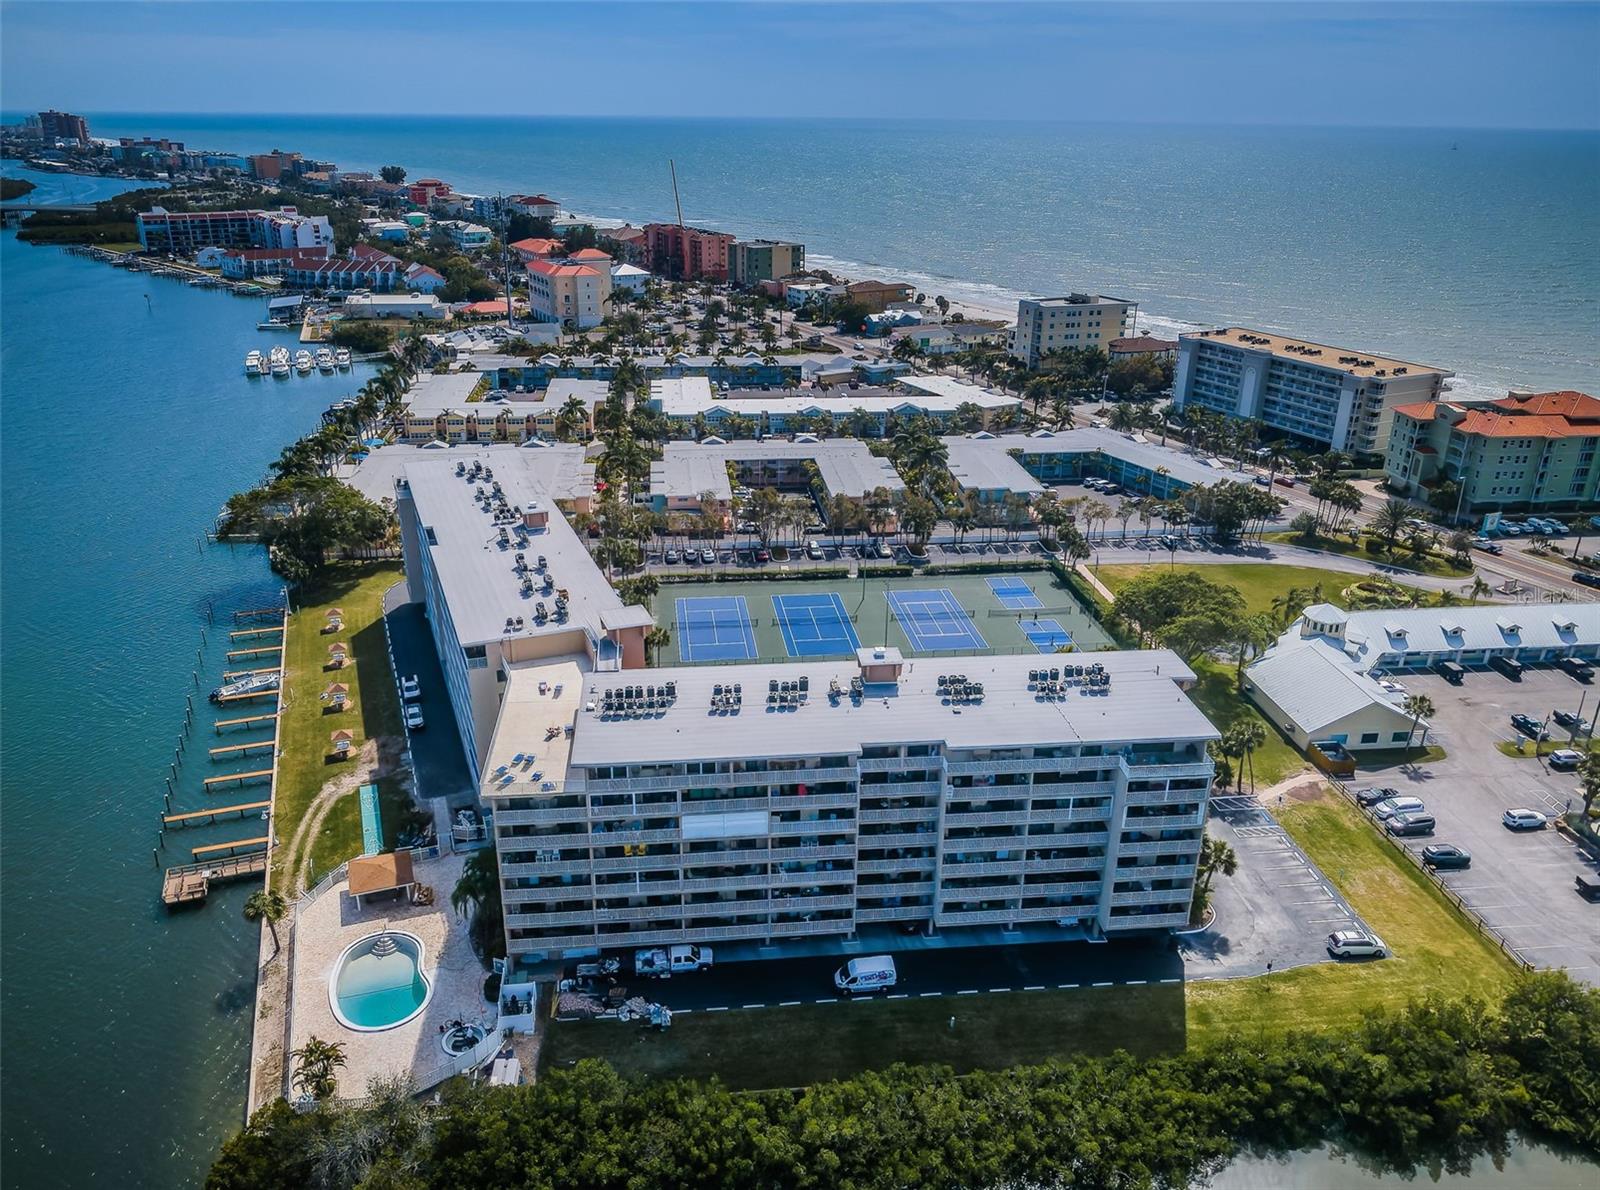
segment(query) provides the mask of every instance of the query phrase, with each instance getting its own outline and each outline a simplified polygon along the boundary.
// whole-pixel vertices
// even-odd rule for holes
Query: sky
[[[1597,128],[1600,121],[1600,3],[1358,3],[1267,0],[1251,3],[1014,2],[610,3],[413,3],[408,0],[193,0],[189,3],[65,2],[0,2],[0,107],[9,112],[54,108],[89,113],[136,112],[589,115],[983,118],[1149,123],[1306,124],[1507,128]]]

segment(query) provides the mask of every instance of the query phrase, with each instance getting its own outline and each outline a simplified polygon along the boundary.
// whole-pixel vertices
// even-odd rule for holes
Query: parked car
[[[1548,823],[1548,816],[1541,812],[1528,808],[1510,808],[1502,814],[1502,823],[1509,829],[1520,831],[1527,830],[1542,830]]]
[[[891,559],[893,556],[893,550],[887,541],[881,539],[876,543],[874,552],[876,557],[880,559]]]
[[[1383,958],[1388,950],[1382,940],[1374,934],[1357,930],[1342,930],[1329,934],[1325,945],[1330,956],[1336,958],[1372,956],[1371,957]]]
[[[1425,806],[1421,799],[1407,796],[1389,798],[1374,804],[1371,808],[1379,821],[1385,821],[1399,814],[1417,814],[1425,811]]]
[[[1510,722],[1516,730],[1536,741],[1548,740],[1549,736],[1548,731],[1541,722],[1524,713],[1513,713],[1510,717]]]
[[[710,564],[716,561],[716,554],[713,548],[707,547],[701,549],[699,556],[700,561],[705,564]]]
[[[769,550],[764,548],[757,551],[755,555],[755,561],[759,564],[765,564],[771,561],[771,555]]]
[[[641,977],[668,978],[672,975],[708,969],[713,965],[713,950],[708,947],[689,944],[638,949],[634,954],[635,972]]]
[[[1526,668],[1521,662],[1513,658],[1501,656],[1490,658],[1488,665],[1508,678],[1515,681],[1521,681]]]
[[[1555,663],[1559,669],[1578,680],[1584,682],[1588,682],[1592,680],[1594,672],[1593,666],[1583,659],[1576,657],[1563,657]]]
[[[1581,718],[1577,714],[1563,710],[1554,710],[1551,716],[1552,720],[1560,727],[1580,733],[1588,733],[1592,727],[1591,723]]]
[[[1295,488],[1296,482],[1292,476],[1282,475],[1275,476],[1274,482],[1279,485],[1288,488]]]
[[[416,675],[402,678],[401,689],[403,701],[408,702],[420,701],[422,695],[419,681]]]
[[[1437,662],[1433,667],[1434,672],[1453,685],[1459,685],[1463,682],[1466,672],[1465,668],[1456,662],[1446,660]]]
[[[1398,837],[1424,836],[1433,834],[1437,823],[1433,816],[1423,813],[1398,813],[1389,818],[1385,825],[1389,834]]]
[[[1551,753],[1547,759],[1551,768],[1556,770],[1565,771],[1576,769],[1583,759],[1583,753],[1573,749],[1560,749]]]
[[[1495,555],[1503,554],[1503,547],[1486,537],[1480,537],[1473,538],[1472,547],[1481,551]]]
[[[665,564],[677,564],[680,560],[680,552],[676,549],[669,549],[663,554]]]
[[[1470,867],[1472,858],[1470,852],[1454,844],[1431,844],[1421,849],[1421,857],[1424,863],[1431,868],[1442,870],[1449,869],[1465,869]]]
[[[1400,790],[1390,787],[1370,787],[1355,791],[1355,796],[1361,806],[1366,807],[1371,807],[1383,801],[1400,797]]]
[[[425,726],[425,721],[421,708],[415,703],[406,703],[404,707],[404,721],[407,728],[412,731],[422,730]]]
[[[822,560],[824,556],[824,552],[818,541],[811,540],[806,543],[806,556],[812,560]]]

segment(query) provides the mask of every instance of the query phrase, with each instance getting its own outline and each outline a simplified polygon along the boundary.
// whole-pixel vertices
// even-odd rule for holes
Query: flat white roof
[[[424,444],[394,444],[372,451],[344,480],[372,500],[395,499],[395,483],[415,463],[439,460],[472,462],[479,461],[495,469],[497,479],[505,472],[521,471],[524,485],[544,494],[550,501],[569,500],[593,493],[594,465],[586,459],[583,445],[542,442],[535,444],[463,444],[452,446]]]
[[[896,378],[901,390],[923,394],[927,398],[937,399],[938,404],[929,404],[924,407],[953,409],[964,403],[970,403],[986,410],[1020,405],[1021,399],[1013,395],[997,393],[978,385],[969,383],[950,376],[906,374]]]
[[[832,706],[828,697],[830,679],[845,687],[861,672],[854,660],[786,664],[676,667],[589,676],[570,754],[573,766],[685,761],[713,757],[797,757],[854,752],[871,743],[941,742],[958,749],[1000,748],[1046,744],[1108,744],[1117,746],[1216,739],[1219,733],[1177,684],[1195,677],[1187,665],[1169,650],[1094,653],[1073,657],[1026,655],[944,657],[906,661],[898,684],[870,684],[859,706],[845,696]],[[1027,689],[1027,671],[1065,662],[1102,664],[1113,677],[1106,694],[1091,694],[1074,687],[1063,701],[1046,701]],[[597,694],[611,687],[676,682],[676,704],[648,717],[601,718]],[[986,686],[983,703],[953,706],[939,695],[937,677],[955,673]],[[808,678],[809,698],[796,709],[768,710],[765,700],[769,680],[791,681]],[[744,708],[737,714],[712,711],[712,686],[741,683]]]
[[[814,460],[821,480],[828,493],[860,497],[880,486],[892,492],[902,490],[905,485],[889,461],[873,455],[859,439],[835,439],[807,442],[768,439],[711,443],[670,442],[665,445],[662,460],[651,464],[650,481],[651,493],[676,497],[693,497],[709,491],[719,500],[731,500],[732,492],[727,473],[728,462],[767,460]]]
[[[1175,479],[1191,486],[1209,485],[1225,480],[1249,484],[1253,477],[1247,473],[1212,466],[1194,456],[1152,441],[1108,429],[1090,428],[1005,435],[945,437],[952,472],[967,488],[1005,488],[1022,493],[1035,493],[1043,489],[1012,456],[1015,450],[1027,455],[1099,453],[1151,472],[1163,467]]]
[[[406,404],[412,413],[421,416],[464,405],[482,378],[474,372],[452,372],[437,374],[429,373],[419,376],[405,395]]]

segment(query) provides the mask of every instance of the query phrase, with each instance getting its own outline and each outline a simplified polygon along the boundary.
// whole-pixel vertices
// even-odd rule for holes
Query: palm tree
[[[1243,616],[1234,626],[1230,642],[1236,653],[1236,688],[1242,692],[1244,688],[1244,669],[1247,660],[1271,644],[1275,635],[1274,624],[1266,615]]]
[[[343,1042],[325,1042],[311,1035],[302,1047],[290,1052],[295,1061],[293,1081],[296,1088],[318,1100],[328,1099],[336,1089],[335,1071],[346,1064],[345,1049]]]
[[[1466,594],[1475,606],[1481,598],[1492,593],[1492,587],[1481,575],[1475,574],[1470,585],[1466,590]]]
[[[494,848],[473,852],[464,863],[461,874],[450,896],[451,906],[460,917],[471,917],[471,931],[480,950],[490,954],[503,947],[503,914],[499,874]]]
[[[1372,531],[1384,544],[1385,552],[1392,552],[1396,540],[1405,526],[1405,522],[1411,515],[1411,506],[1401,499],[1390,498],[1374,517],[1370,527]]]
[[[1204,837],[1201,851],[1197,859],[1194,899],[1191,911],[1191,922],[1202,917],[1209,906],[1212,883],[1218,873],[1230,877],[1234,875],[1238,866],[1237,856],[1229,843],[1208,833]]]
[[[1257,719],[1237,720],[1224,733],[1222,744],[1223,750],[1229,755],[1238,757],[1240,762],[1236,778],[1236,792],[1242,792],[1245,766],[1250,765],[1252,789],[1254,789],[1253,762],[1253,752],[1266,742],[1268,737],[1265,728]]]
[[[1412,736],[1422,720],[1431,718],[1437,710],[1430,697],[1424,694],[1410,694],[1404,699],[1403,708],[1404,712],[1411,717],[1412,721],[1407,737],[1407,747],[1409,748]],[[1425,748],[1428,728],[1425,724],[1420,745]]]
[[[643,641],[647,656],[650,660],[650,664],[655,664],[659,658],[661,650],[665,649],[671,641],[671,633],[667,628],[657,625],[646,634]]]
[[[281,946],[276,923],[284,918],[288,910],[287,902],[282,893],[272,889],[264,889],[252,893],[243,906],[243,915],[247,921],[253,923],[264,920],[268,925],[272,935],[275,955],[281,950]]]

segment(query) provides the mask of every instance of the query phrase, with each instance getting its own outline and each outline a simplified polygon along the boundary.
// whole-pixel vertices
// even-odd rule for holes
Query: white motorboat
[[[351,366],[351,354],[348,348],[340,347],[335,349],[334,354],[335,362],[337,367],[342,370],[348,370]]]
[[[258,350],[252,349],[247,354],[244,360],[244,369],[247,375],[255,376],[261,374],[262,353]]]
[[[294,366],[296,371],[303,375],[308,374],[314,368],[314,360],[309,350],[301,349],[294,354]]]
[[[290,369],[290,357],[288,349],[280,345],[272,348],[269,355],[270,366],[272,373],[276,376],[283,377],[289,375]]]
[[[257,373],[262,376],[268,376],[271,372],[271,365],[269,359],[265,356],[261,356],[257,365]]]
[[[280,674],[276,672],[254,674],[239,680],[219,686],[210,693],[211,702],[220,702],[227,698],[248,694],[261,693],[278,689],[280,682]]]
[[[315,364],[321,372],[333,372],[335,365],[333,352],[328,347],[318,348],[315,354]]]

